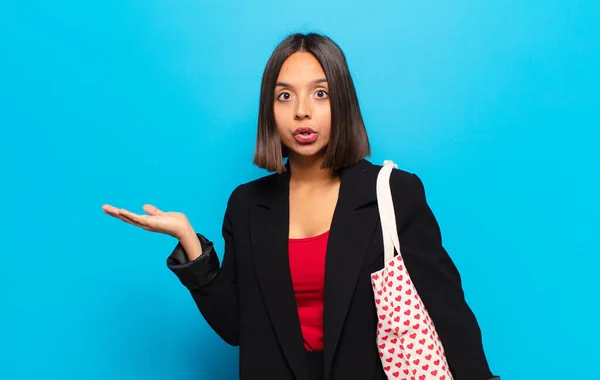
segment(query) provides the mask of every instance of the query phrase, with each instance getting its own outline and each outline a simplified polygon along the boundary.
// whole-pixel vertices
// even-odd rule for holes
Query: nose
[[[295,116],[294,115],[295,120],[311,119],[310,118],[312,113],[310,99],[306,99],[303,97],[298,97],[298,100],[296,105]]]

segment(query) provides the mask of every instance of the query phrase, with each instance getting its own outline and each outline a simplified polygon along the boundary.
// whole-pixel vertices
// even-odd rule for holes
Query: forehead
[[[305,52],[296,52],[288,57],[284,62],[280,70],[277,80],[282,82],[303,84],[305,82],[312,82],[317,79],[327,78],[319,62],[312,54]]]

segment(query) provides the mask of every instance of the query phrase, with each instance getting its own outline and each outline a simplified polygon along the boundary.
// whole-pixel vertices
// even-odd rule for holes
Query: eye
[[[282,101],[286,101],[291,99],[291,94],[287,92],[282,92],[282,93],[278,95],[277,99]]]
[[[315,94],[317,98],[326,98],[328,95],[327,91],[323,90],[318,90]]]

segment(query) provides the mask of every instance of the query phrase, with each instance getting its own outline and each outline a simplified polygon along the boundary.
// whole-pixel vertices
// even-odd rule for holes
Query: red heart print
[[[416,333],[414,333],[410,335],[411,340],[412,339],[415,339],[416,337]]]
[[[423,351],[422,349],[419,349],[415,352],[419,355],[421,355]]]
[[[426,341],[425,339],[421,339],[420,341],[419,339],[419,343],[422,345],[424,345]]]
[[[432,355],[430,354],[428,355],[427,356],[426,354],[425,359],[429,361],[430,359],[431,361]]]
[[[393,376],[397,378],[399,376],[399,372],[395,372],[394,371]]]
[[[389,357],[391,358],[386,359],[387,364],[388,363],[391,363],[393,360],[393,358]]]
[[[437,370],[434,370],[430,373],[434,376],[436,376],[438,372]]]
[[[394,354],[395,350],[395,349],[393,346],[392,348],[387,351],[391,354]]]
[[[422,369],[426,371],[428,370],[429,366],[430,365],[425,364],[427,365],[422,366]]]

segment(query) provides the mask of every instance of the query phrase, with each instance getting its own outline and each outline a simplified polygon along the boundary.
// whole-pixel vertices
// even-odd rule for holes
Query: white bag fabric
[[[377,345],[384,369],[388,379],[411,380],[452,380],[442,343],[403,262],[398,235],[394,207],[389,182],[392,170],[398,168],[392,161],[386,160],[378,176],[377,183],[377,198],[383,235],[384,253],[384,268],[371,274],[371,278],[379,321],[377,331]],[[394,250],[398,253],[394,257]]]

